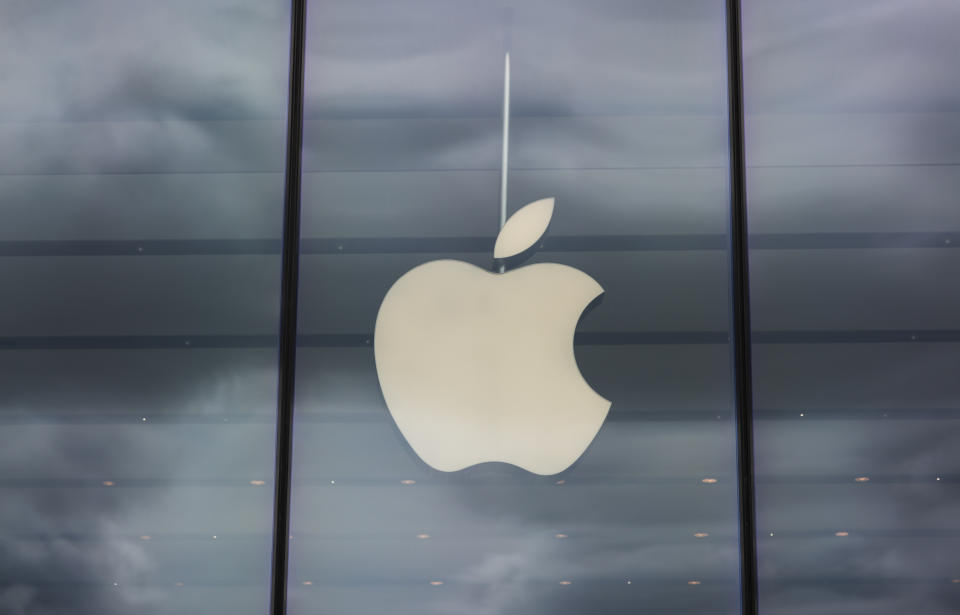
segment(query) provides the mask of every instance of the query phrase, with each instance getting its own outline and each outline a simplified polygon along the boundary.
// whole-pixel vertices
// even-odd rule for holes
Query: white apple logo
[[[374,343],[376,368],[386,404],[402,434],[422,460],[435,469],[450,472],[488,461],[507,462],[539,475],[557,474],[572,465],[583,453],[601,427],[611,405],[584,381],[576,363],[573,344],[574,331],[584,309],[604,292],[597,282],[580,270],[557,263],[534,264],[503,273],[493,273],[462,261],[438,260],[419,265],[399,278],[385,295],[376,320]],[[517,211],[505,224],[496,241],[493,258],[504,259],[523,253],[540,239],[553,215],[554,198],[534,202]]]

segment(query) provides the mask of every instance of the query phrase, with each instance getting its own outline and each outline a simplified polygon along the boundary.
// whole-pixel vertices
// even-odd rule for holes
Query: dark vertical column
[[[272,568],[271,579],[271,615],[284,615],[286,610],[287,565],[288,561],[292,449],[292,431],[295,385],[300,224],[301,168],[302,150],[306,0],[291,0],[291,17],[287,144],[285,171],[282,249],[281,303],[279,341],[278,406],[276,436],[275,489]]]
[[[743,615],[758,615],[757,548],[753,438],[753,401],[751,361],[751,338],[745,151],[742,59],[741,0],[727,0],[726,5],[728,60],[728,95],[730,166],[730,237],[732,318],[736,415],[739,512],[741,601]]]

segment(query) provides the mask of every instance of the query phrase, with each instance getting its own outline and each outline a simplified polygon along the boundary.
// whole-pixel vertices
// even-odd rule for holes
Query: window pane
[[[293,478],[290,613],[313,613],[319,606],[332,613],[632,613],[636,612],[733,613],[738,611],[738,562],[733,420],[728,339],[727,169],[724,10],[722,1],[589,3],[343,2],[311,2],[308,27],[299,349]],[[540,197],[558,197],[555,219],[534,262],[563,263],[591,275],[606,291],[603,302],[582,319],[574,348],[585,381],[614,404],[607,419],[582,457],[563,473],[542,476],[496,461],[449,473],[429,467],[407,443],[384,402],[375,365],[373,327],[384,296],[398,278],[416,266],[439,259],[459,259],[489,271],[498,227],[505,38],[511,40],[511,89],[509,213]]]
[[[745,1],[744,24],[748,192],[751,238],[751,271],[760,553],[760,604],[762,613],[949,613],[960,603],[960,499],[956,488],[960,466],[960,388],[955,374],[960,361],[960,295],[954,282],[960,273],[960,211],[955,202],[960,183],[960,85],[954,76],[960,6],[936,0],[785,2]]]
[[[0,495],[0,612],[66,614],[186,613],[261,614],[267,610],[270,567],[279,277],[289,11],[284,1],[118,2],[86,0],[66,3],[6,2],[0,12],[0,288]]]

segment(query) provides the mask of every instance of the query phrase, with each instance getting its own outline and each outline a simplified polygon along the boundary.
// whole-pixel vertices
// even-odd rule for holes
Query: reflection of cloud
[[[46,518],[49,533],[45,541],[19,540],[14,537],[0,537],[0,574],[9,585],[0,592],[0,613],[45,613],[54,614],[74,612],[80,595],[84,596],[83,612],[111,614],[127,613],[131,609],[153,605],[162,596],[161,592],[141,586],[155,568],[142,547],[131,540],[117,537],[109,522],[101,521],[98,540],[78,542],[58,535],[59,527],[57,518]]]
[[[539,583],[545,580],[556,582],[556,578],[551,579],[550,570],[544,566],[546,562],[545,553],[548,549],[548,543],[542,539],[521,539],[515,542],[511,552],[490,554],[458,575],[457,581],[474,586],[475,590],[467,601],[459,594],[453,602],[442,602],[436,605],[436,613],[458,612],[467,615],[490,615],[508,612],[511,605],[528,601],[531,597],[531,583]]]
[[[259,538],[269,533],[270,489],[250,487],[247,480],[272,474],[272,404],[276,389],[272,351],[262,351],[259,356],[236,352],[194,350],[172,351],[66,351],[21,357],[21,365],[5,366],[2,381],[4,411],[27,417],[52,413],[46,421],[4,424],[0,433],[0,463],[7,481],[0,510],[0,525],[10,529],[0,539],[0,578],[15,585],[0,594],[0,613],[106,613],[150,612],[169,598],[162,587],[180,578],[195,582],[245,579],[249,561],[230,561],[206,547],[202,538],[178,538],[215,533],[256,536],[256,541],[239,553],[261,570],[258,581],[265,582],[269,561],[267,542]],[[138,537],[143,534],[153,535],[149,544]],[[262,417],[249,422],[251,412]],[[115,486],[101,485],[108,478]]]
[[[23,0],[0,7],[0,195],[4,240],[279,237],[287,56],[287,3],[221,1],[40,3]],[[251,584],[265,581],[270,558],[263,544],[225,559],[187,540],[171,547],[182,558],[171,563],[134,536],[202,532],[227,526],[239,534],[269,532],[269,491],[177,487],[176,480],[269,478],[273,441],[270,420],[215,426],[210,417],[272,413],[275,392],[273,351],[252,356],[237,351],[3,351],[2,411],[70,414],[48,422],[4,423],[0,453],[3,478],[52,482],[3,489],[0,581],[0,613],[150,613],[169,598],[146,587],[170,571],[199,578],[212,570]],[[567,233],[723,232],[725,142],[722,2],[641,2],[526,2],[514,8],[514,163],[534,170],[513,172],[511,186],[535,199],[559,189]],[[306,159],[311,170],[423,169],[423,174],[317,173],[304,205],[315,235],[353,234],[480,235],[492,233],[498,154],[503,7],[443,2],[310,2]],[[544,495],[539,485],[497,495],[466,493],[453,485],[425,489],[417,505],[378,485],[305,495],[295,531],[328,520],[358,524],[357,535],[389,522],[413,536],[428,519],[440,546],[444,530],[474,528],[517,538],[414,558],[388,541],[341,541],[336,560],[319,547],[298,565],[387,578],[441,565],[468,589],[432,606],[444,613],[614,612],[639,605],[652,612],[733,608],[733,582],[712,595],[651,585],[629,596],[584,579],[619,579],[627,569],[641,577],[736,574],[731,486],[715,497],[625,485]],[[947,0],[877,2],[746,2],[747,108],[766,117],[751,119],[751,162],[771,165],[957,162],[954,79],[956,6]],[[958,564],[950,538],[858,538],[857,529],[950,529],[958,515],[956,490],[874,482],[864,485],[791,484],[761,492],[760,522],[801,530],[824,530],[825,537],[763,543],[763,570],[770,614],[950,612],[956,595],[927,586],[842,584],[835,578],[938,577]],[[5,259],[2,264],[5,334],[271,333],[275,330],[277,258],[259,258],[95,259]],[[950,168],[752,170],[752,229],[764,232],[934,230],[955,225],[957,180]],[[827,345],[792,362],[756,361],[759,398],[778,407],[957,406],[952,347],[847,354]],[[956,429],[934,421],[872,425],[821,421],[813,427],[761,422],[759,470],[811,475],[954,472]],[[832,255],[817,267],[795,260],[790,278],[781,266],[755,278],[756,322],[776,328],[797,326],[795,297],[814,298],[819,307],[803,314],[836,323],[842,310],[855,322],[922,324],[909,288],[938,290],[922,311],[951,326],[950,258],[931,269],[878,270],[876,258],[848,271],[875,299],[852,309],[813,291],[847,255]],[[648,409],[728,407],[724,352],[657,351],[647,358],[583,348],[577,352],[599,380],[617,387],[618,398]],[[609,424],[576,471],[605,475],[642,469],[655,477],[733,466],[729,432],[678,422]],[[300,470],[378,475],[418,469],[383,424],[298,425]],[[347,382],[321,409],[344,411],[378,402],[370,360],[337,366],[340,353],[321,366],[334,376],[301,375],[304,390]],[[640,264],[653,262],[706,323],[724,323],[720,305],[692,297],[677,263],[688,258],[639,256],[628,274],[649,281]],[[656,308],[651,285],[631,282],[621,292],[638,292],[619,314],[648,323],[663,314],[690,326],[685,309]],[[335,280],[368,300],[387,259],[370,258],[354,277]],[[69,481],[108,477],[171,480],[149,488],[71,488]],[[698,166],[708,169],[555,171],[549,167]],[[165,424],[146,427],[113,422],[133,412],[165,415]],[[693,553],[680,542],[702,528],[712,536]],[[584,257],[609,277],[626,261]],[[324,314],[323,326],[337,331],[346,321]],[[549,539],[559,523],[571,539]],[[574,583],[558,595],[556,582],[568,576]],[[465,169],[451,180],[435,169]],[[581,539],[607,530],[616,538]],[[494,173],[465,180],[478,167]],[[841,522],[851,536],[832,536]],[[490,201],[490,217],[474,213]]]
[[[885,0],[881,2],[793,2],[777,0],[771,2],[744,3],[744,36],[746,102],[748,109],[757,112],[900,112],[906,109],[938,111],[955,110],[960,99],[960,93],[953,80],[943,78],[953,73],[952,59],[956,56],[957,44],[953,29],[960,14],[952,0]]]

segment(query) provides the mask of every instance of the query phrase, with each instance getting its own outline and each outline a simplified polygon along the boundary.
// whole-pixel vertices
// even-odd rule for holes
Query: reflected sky
[[[319,603],[337,613],[547,613],[666,611],[732,613],[738,610],[736,519],[725,253],[726,143],[723,5],[713,2],[582,3],[314,2],[309,13],[303,216],[306,236],[338,238],[340,250],[302,254],[299,352],[290,581],[290,613],[311,613]],[[553,477],[536,476],[500,463],[482,464],[450,475],[432,469],[417,458],[395,426],[380,395],[370,338],[379,303],[397,277],[425,261],[453,257],[488,269],[498,225],[502,74],[505,43],[512,52],[509,212],[537,199],[556,195],[558,204],[548,237],[593,238],[598,250],[544,248],[532,261],[571,264],[597,280],[606,291],[604,301],[581,321],[577,360],[585,378],[600,395],[613,401],[610,417],[584,455],[571,468]],[[375,246],[403,237],[429,242],[447,237],[471,250],[359,253],[358,237]],[[610,250],[610,236],[695,235],[681,248]],[[340,347],[323,347],[324,340],[341,340]],[[661,343],[639,339],[652,332]]]
[[[751,255],[752,316],[756,339],[768,330],[821,331],[818,343],[754,345],[754,389],[759,421],[756,429],[762,613],[950,613],[960,601],[957,584],[960,499],[957,492],[960,395],[955,371],[960,362],[960,294],[950,282],[960,274],[960,257],[955,252],[958,228],[960,88],[950,64],[960,51],[954,31],[960,15],[957,4],[941,0],[864,2],[776,2],[744,2],[744,32],[749,221],[753,236],[769,234]],[[833,249],[792,250],[787,233],[832,235]],[[861,343],[841,343],[837,331],[856,331]]]
[[[262,613],[267,610],[271,547],[273,450],[276,386],[275,332],[278,318],[279,255],[215,252],[189,241],[279,238],[281,204],[289,13],[285,2],[91,2],[5,2],[0,10],[0,216],[0,279],[6,291],[0,318],[0,613]]]
[[[642,2],[310,2],[308,42],[303,234],[329,244],[304,243],[290,611],[450,613],[735,612],[737,551],[726,295],[726,99],[722,1]],[[270,549],[276,330],[289,16],[285,1],[4,3],[0,10],[0,274],[5,293],[0,318],[0,613],[261,613],[266,611]],[[744,2],[752,282],[763,613],[950,613],[960,599],[958,542],[958,294],[960,214],[954,196],[960,188],[960,88],[953,79],[958,8],[948,0]],[[367,344],[379,300],[396,276],[420,262],[450,256],[487,266],[497,223],[502,52],[508,21],[514,68],[510,211],[545,195],[560,198],[551,236],[590,239],[542,251],[537,260],[574,264],[608,288],[608,299],[581,323],[577,357],[585,378],[614,404],[610,418],[583,458],[563,475],[544,479],[496,464],[450,476],[430,471],[413,455],[385,412]],[[397,255],[353,253],[357,238],[481,238],[481,247]],[[624,237],[657,238],[659,247],[603,249]],[[852,330],[861,341],[835,341]]]

